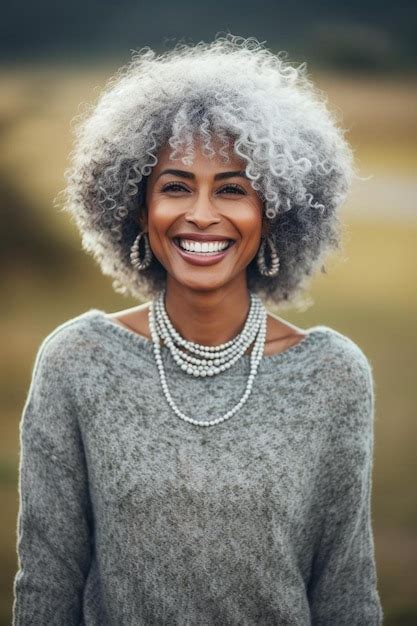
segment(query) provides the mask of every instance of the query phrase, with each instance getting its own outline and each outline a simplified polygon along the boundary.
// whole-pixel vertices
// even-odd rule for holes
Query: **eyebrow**
[[[169,174],[180,177],[190,179],[195,179],[195,176],[192,172],[175,169],[166,169],[162,171],[158,174],[157,181],[161,176],[165,174]],[[214,180],[222,180],[227,178],[236,177],[236,176],[247,178],[245,171],[230,171],[228,172],[220,172],[214,176]]]

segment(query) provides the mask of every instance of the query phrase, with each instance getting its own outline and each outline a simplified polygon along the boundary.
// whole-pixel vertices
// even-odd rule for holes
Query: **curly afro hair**
[[[147,270],[139,272],[131,266],[130,249],[139,231],[138,216],[144,205],[146,180],[158,158],[158,151],[169,144],[172,148],[171,159],[181,158],[186,165],[192,163],[197,136],[207,156],[214,154],[213,138],[220,147],[219,154],[227,161],[230,142],[234,150],[246,163],[246,174],[263,202],[263,219],[280,258],[280,271],[274,278],[259,275],[255,257],[247,267],[247,287],[275,303],[295,304],[308,279],[318,267],[324,272],[323,258],[332,249],[340,248],[341,232],[337,209],[347,196],[354,171],[352,150],[336,117],[327,107],[326,96],[315,87],[307,75],[305,62],[296,68],[286,61],[287,52],[272,53],[255,38],[243,38],[228,34],[209,43],[179,44],[160,56],[147,47],[133,53],[131,61],[110,80],[95,104],[88,107],[75,124],[75,145],[66,177],[63,208],[72,214],[81,233],[83,248],[94,256],[104,274],[112,277],[115,292],[136,297],[152,296],[166,284],[166,270],[155,257]]]

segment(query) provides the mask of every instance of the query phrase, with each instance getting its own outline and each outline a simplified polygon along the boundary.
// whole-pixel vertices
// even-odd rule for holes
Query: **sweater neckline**
[[[84,315],[93,319],[99,324],[102,329],[108,331],[112,336],[116,337],[124,343],[127,348],[132,349],[148,356],[153,359],[154,357],[152,341],[144,336],[129,329],[112,320],[105,311],[98,308],[91,308]],[[299,342],[283,351],[270,355],[263,355],[260,362],[258,371],[262,370],[270,364],[283,363],[301,354],[321,336],[330,329],[320,324],[303,330],[307,333]],[[233,367],[234,371],[241,370],[247,372],[251,356],[245,354]],[[172,366],[176,366],[169,350],[166,346],[161,346],[161,353],[168,358],[168,364],[172,359]]]

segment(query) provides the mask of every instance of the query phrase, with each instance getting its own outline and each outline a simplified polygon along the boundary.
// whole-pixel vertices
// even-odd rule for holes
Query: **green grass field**
[[[43,239],[47,253],[52,242],[63,246],[59,267],[53,273],[46,265],[26,263],[20,241],[14,256],[5,263],[0,331],[2,351],[0,387],[2,392],[0,452],[0,491],[2,518],[0,537],[0,624],[9,624],[11,619],[12,583],[16,568],[16,519],[18,506],[17,485],[19,422],[29,383],[32,365],[40,341],[57,325],[91,307],[114,311],[137,303],[113,293],[109,279],[102,276],[92,260],[83,253],[74,227],[68,217],[52,208],[52,200],[63,184],[63,174],[70,145],[69,125],[79,103],[94,97],[95,89],[114,68],[80,70],[57,68],[36,71],[23,68],[19,71],[2,71],[3,89],[0,98],[1,140],[0,176],[13,198],[18,198],[25,218],[18,224],[34,223]],[[415,289],[417,261],[417,211],[414,219],[381,219],[376,210],[369,216],[369,208],[375,208],[371,196],[360,220],[355,218],[348,209],[343,212],[345,232],[343,253],[329,258],[326,264],[327,274],[314,276],[309,293],[315,304],[303,312],[275,309],[277,314],[304,328],[323,323],[347,335],[361,346],[373,366],[376,394],[373,520],[379,588],[388,626],[417,624],[417,603],[415,595],[417,564],[417,504],[414,485],[417,467],[415,451],[417,436],[417,386],[415,382],[417,355],[417,294]],[[411,177],[415,171],[416,119],[416,87],[402,82],[388,83],[322,76],[317,78],[330,99],[343,114],[358,158],[365,169],[382,175],[394,172]],[[36,233],[31,229],[25,236],[29,244]]]

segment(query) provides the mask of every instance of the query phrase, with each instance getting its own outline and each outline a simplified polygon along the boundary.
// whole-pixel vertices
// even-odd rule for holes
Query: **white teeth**
[[[203,242],[196,241],[190,240],[179,239],[178,242],[180,247],[185,250],[192,252],[200,253],[204,254],[216,253],[225,249],[228,247],[230,242],[226,240],[221,241]]]

